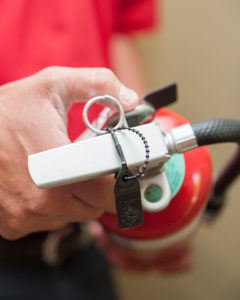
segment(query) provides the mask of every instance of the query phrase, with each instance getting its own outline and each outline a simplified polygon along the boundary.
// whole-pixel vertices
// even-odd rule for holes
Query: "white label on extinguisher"
[[[193,233],[200,221],[202,217],[202,211],[200,211],[200,212],[189,224],[178,231],[172,234],[165,237],[156,239],[148,240],[141,240],[131,239],[124,237],[122,237],[111,232],[111,236],[113,240],[122,245],[138,250],[160,250],[171,246],[190,237],[192,233]]]

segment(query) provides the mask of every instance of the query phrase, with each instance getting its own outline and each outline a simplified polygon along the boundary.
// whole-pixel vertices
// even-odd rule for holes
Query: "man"
[[[1,299],[65,299],[79,299],[80,295],[89,299],[96,299],[96,292],[99,299],[109,299],[113,297],[112,291],[107,291],[103,289],[108,282],[107,268],[104,262],[98,268],[91,265],[90,261],[99,264],[103,259],[92,248],[82,252],[73,261],[54,268],[47,267],[41,260],[41,251],[48,237],[47,232],[23,237],[31,233],[61,229],[71,222],[82,222],[99,217],[103,211],[114,211],[114,202],[112,197],[113,181],[111,176],[48,190],[38,190],[31,181],[27,168],[27,156],[33,153],[67,144],[78,136],[84,128],[81,122],[82,105],[73,105],[67,119],[67,113],[74,101],[83,102],[97,95],[109,94],[116,97],[123,105],[126,110],[131,110],[137,105],[139,98],[135,92],[125,87],[112,72],[101,67],[111,67],[123,81],[136,90],[142,95],[145,89],[141,70],[129,36],[136,31],[151,27],[154,22],[154,3],[150,0],[71,0],[67,1],[51,0],[18,0],[12,3],[7,0],[1,0],[0,5],[1,20],[0,25],[0,85],[1,147],[0,198],[1,214],[0,227],[2,256],[0,255],[1,264],[0,283],[3,288],[0,292]],[[48,67],[56,65],[65,67]],[[21,238],[17,241],[6,241]]]

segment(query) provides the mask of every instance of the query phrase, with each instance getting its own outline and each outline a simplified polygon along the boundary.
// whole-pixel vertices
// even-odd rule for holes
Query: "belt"
[[[20,239],[12,241],[6,240],[0,237],[0,261],[8,261],[31,260],[40,260],[47,265],[59,265],[63,263],[73,255],[82,249],[83,249],[90,245],[91,239],[88,233],[84,224],[77,224],[73,223],[75,224],[70,224],[64,228],[60,230],[55,231],[34,233]]]

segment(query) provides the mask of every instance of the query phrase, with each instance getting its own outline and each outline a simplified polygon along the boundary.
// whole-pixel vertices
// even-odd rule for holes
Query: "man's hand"
[[[1,126],[0,137],[1,150],[0,151],[0,236],[9,239],[16,239],[34,231],[51,230],[58,229],[70,222],[83,221],[99,217],[103,210],[114,211],[113,188],[113,181],[111,176],[52,189],[40,190],[33,183],[27,170],[27,156],[31,154],[70,143],[67,134],[67,112],[74,101],[85,101],[97,95],[109,94],[120,100],[126,111],[135,107],[138,102],[137,94],[120,83],[110,70],[102,69],[50,67],[30,77],[0,87],[0,122]]]

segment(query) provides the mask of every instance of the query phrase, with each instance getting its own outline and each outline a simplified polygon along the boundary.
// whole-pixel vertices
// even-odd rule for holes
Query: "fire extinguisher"
[[[184,250],[204,215],[213,218],[217,216],[223,205],[227,189],[238,175],[240,168],[240,153],[239,146],[236,153],[213,184],[212,179],[212,167],[210,155],[206,146],[212,144],[228,142],[240,143],[240,121],[228,119],[213,119],[190,125],[186,119],[178,114],[164,108],[177,100],[177,89],[176,84],[171,84],[165,87],[152,92],[144,97],[144,102],[135,108],[135,110],[126,114],[126,121],[129,127],[139,126],[151,144],[149,166],[141,179],[140,183],[144,222],[139,226],[126,229],[120,229],[117,223],[116,214],[105,213],[100,217],[99,221],[108,233],[112,240],[119,244],[131,249],[141,256],[141,259],[153,259],[156,254],[163,259],[171,257]],[[51,187],[84,180],[111,173],[119,170],[119,162],[110,136],[105,135],[87,140],[82,140],[85,134],[76,143],[29,156],[29,172],[36,185],[42,188]],[[131,144],[129,141],[131,132],[124,135],[118,134],[122,142],[133,154],[127,156],[129,167],[135,170],[142,161],[138,140],[136,136]],[[114,115],[110,119],[108,113],[104,109],[98,120],[94,125],[99,128],[94,130],[101,133],[102,126],[112,126],[123,125],[123,119],[118,121]],[[84,160],[81,161],[81,152],[94,156],[95,162],[90,164]],[[129,218],[136,217],[130,214],[135,211],[133,206],[129,211]],[[98,156],[94,151],[101,152]],[[101,161],[97,158],[101,156]],[[82,167],[78,168],[77,164]]]
[[[153,167],[141,180],[142,196],[144,203],[149,202],[149,207],[145,204],[144,223],[140,226],[122,230],[117,225],[116,216],[110,213],[104,213],[99,221],[114,242],[133,250],[134,255],[145,261],[155,260],[156,256],[160,260],[165,260],[184,252],[200,222],[203,218],[214,219],[219,213],[223,205],[226,195],[226,190],[240,172],[240,146],[235,155],[213,184],[212,179],[212,165],[210,155],[206,145],[225,142],[240,142],[240,121],[222,119],[210,120],[191,125],[193,132],[190,131],[187,119],[163,107],[177,100],[177,84],[171,84],[145,95],[145,102],[127,115],[127,122],[131,127],[152,122],[156,122],[165,134],[170,152],[174,153],[161,169]],[[161,203],[165,190],[162,174],[166,175],[167,183],[170,189],[170,201],[166,206],[151,210],[151,204]],[[111,127],[117,122],[111,117],[108,123]]]

